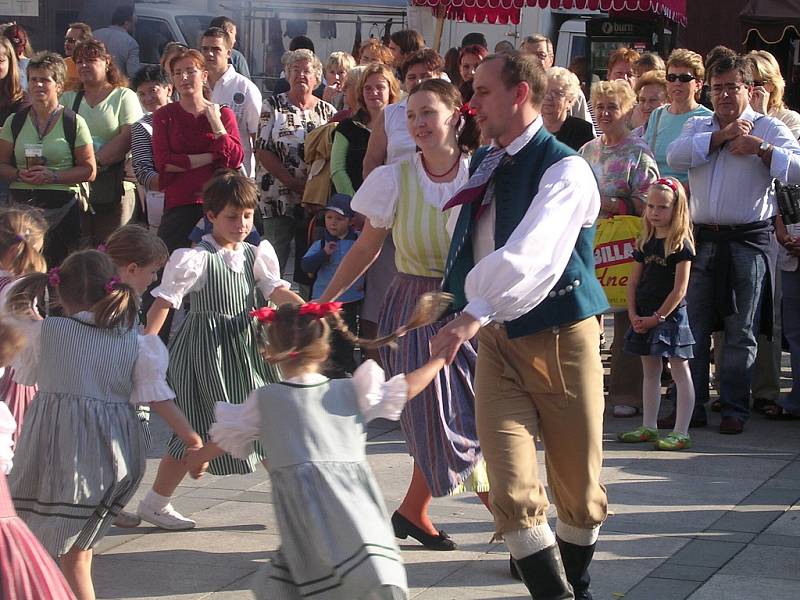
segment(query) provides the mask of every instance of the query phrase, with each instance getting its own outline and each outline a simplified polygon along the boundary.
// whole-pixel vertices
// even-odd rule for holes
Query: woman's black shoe
[[[438,531],[439,535],[435,536],[426,533],[419,528],[395,510],[392,516],[391,520],[396,538],[405,539],[410,536],[418,541],[427,549],[442,551],[449,551],[457,549],[455,542],[443,531]]]

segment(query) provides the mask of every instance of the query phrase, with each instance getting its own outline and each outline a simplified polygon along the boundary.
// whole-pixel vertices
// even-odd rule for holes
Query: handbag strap
[[[657,113],[656,120],[654,124],[653,141],[651,147],[652,152],[655,154],[656,150],[656,145],[658,133],[658,128],[663,111],[667,108],[663,106],[657,109]]]

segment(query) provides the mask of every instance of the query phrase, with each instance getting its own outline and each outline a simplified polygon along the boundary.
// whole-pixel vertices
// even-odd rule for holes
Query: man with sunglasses
[[[800,147],[789,129],[777,119],[757,113],[748,105],[753,83],[750,62],[745,58],[731,53],[711,64],[708,72],[714,116],[689,118],[679,138],[670,145],[667,157],[669,165],[675,170],[688,170],[691,193],[691,215],[696,227],[696,254],[687,295],[687,304],[691,328],[696,341],[691,369],[696,395],[695,421],[705,421],[705,404],[709,398],[709,353],[711,332],[721,329],[725,332],[724,361],[719,373],[722,416],[719,432],[725,434],[740,434],[749,416],[750,387],[759,331],[771,336],[772,318],[772,296],[777,250],[774,222],[777,211],[771,180],[777,179],[784,183],[800,184]]]

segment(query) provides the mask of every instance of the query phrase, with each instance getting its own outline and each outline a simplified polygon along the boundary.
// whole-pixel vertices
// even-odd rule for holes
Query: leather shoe
[[[391,520],[396,538],[405,539],[410,536],[418,541],[427,549],[441,551],[449,551],[457,549],[457,545],[445,532],[440,530],[436,536],[426,533],[398,512],[394,511]]]
[[[729,417],[723,417],[719,427],[719,432],[722,434],[728,434],[733,435],[743,433],[744,421],[735,417]]]

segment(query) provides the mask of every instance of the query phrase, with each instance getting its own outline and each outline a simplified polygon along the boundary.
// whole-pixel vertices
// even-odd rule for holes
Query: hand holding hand
[[[42,165],[37,165],[27,169],[23,169],[19,171],[20,179],[24,182],[33,185],[42,185],[55,183],[55,175],[53,171]]]
[[[203,451],[203,446],[196,446],[194,447],[187,447],[182,462],[189,474],[194,479],[199,479],[204,475],[208,467],[208,462]]]
[[[743,135],[748,135],[752,129],[754,123],[743,119],[737,119],[720,130],[724,141],[731,141]]]
[[[480,322],[466,312],[462,312],[459,316],[444,327],[430,340],[431,356],[440,356],[446,359],[447,364],[452,364],[461,345],[474,337],[478,332],[480,328]]]

